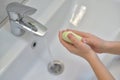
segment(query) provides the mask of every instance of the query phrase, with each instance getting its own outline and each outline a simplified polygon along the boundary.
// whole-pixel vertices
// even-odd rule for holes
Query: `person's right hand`
[[[83,37],[83,41],[85,41],[95,52],[100,53],[104,53],[106,48],[106,44],[108,42],[104,40],[99,38],[99,37],[96,36],[89,33],[82,32],[80,31],[72,30],[68,29],[68,31],[71,31]]]

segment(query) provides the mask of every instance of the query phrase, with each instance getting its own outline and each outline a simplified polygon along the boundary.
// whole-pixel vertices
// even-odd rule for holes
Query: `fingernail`
[[[87,42],[85,38],[82,38],[82,42],[84,43],[88,43]]]
[[[69,33],[68,36],[68,38],[72,39],[70,38],[74,37],[72,33]]]

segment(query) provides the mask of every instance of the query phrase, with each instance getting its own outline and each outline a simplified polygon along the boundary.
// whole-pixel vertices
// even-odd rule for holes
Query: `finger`
[[[63,46],[69,50],[71,52],[75,52],[76,50],[74,46],[73,45],[66,42],[62,39],[62,31],[60,31],[59,34],[59,39]]]
[[[84,43],[86,43],[86,38],[82,38],[81,41]]]
[[[62,46],[66,45],[70,45],[62,39],[62,31],[60,31],[59,34],[59,38],[60,42],[64,45]]]
[[[73,45],[78,48],[81,46],[82,42],[76,38],[73,34],[69,33],[71,34],[68,34],[68,38],[71,40]]]
[[[75,53],[77,51],[75,46],[72,45],[68,43],[64,42],[62,42],[63,46],[72,53]]]
[[[61,43],[62,41],[62,35],[63,31],[59,31],[59,39]]]

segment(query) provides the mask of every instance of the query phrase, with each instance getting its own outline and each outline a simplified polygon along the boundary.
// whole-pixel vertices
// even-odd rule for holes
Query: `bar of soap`
[[[62,39],[67,42],[72,44],[72,41],[68,38],[68,34],[71,33],[79,40],[81,41],[82,37],[76,34],[71,31],[66,31],[62,33]]]

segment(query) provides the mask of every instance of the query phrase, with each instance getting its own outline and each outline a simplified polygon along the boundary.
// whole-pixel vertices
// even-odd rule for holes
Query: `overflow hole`
[[[37,44],[37,42],[33,42],[32,44],[32,48],[35,48]]]

